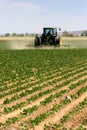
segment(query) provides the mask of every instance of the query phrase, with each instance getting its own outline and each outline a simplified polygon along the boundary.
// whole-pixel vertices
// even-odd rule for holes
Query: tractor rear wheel
[[[53,43],[54,41],[54,45],[57,46],[58,46],[59,42],[59,39],[56,37],[55,36]]]
[[[60,38],[59,38],[57,39],[56,40],[56,46],[60,47]]]
[[[40,41],[39,37],[36,37],[35,40],[35,46],[39,46],[40,45]]]
[[[42,37],[39,37],[39,42],[41,46],[42,43]]]

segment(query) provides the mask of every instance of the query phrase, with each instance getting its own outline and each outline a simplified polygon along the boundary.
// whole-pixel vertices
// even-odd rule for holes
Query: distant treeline
[[[15,37],[19,37],[22,36],[20,37],[31,36],[36,36],[38,34],[34,33],[23,33],[17,34],[18,33],[9,34],[11,33],[7,33],[0,35],[2,37],[6,36],[4,37],[10,37],[10,36]]]
[[[71,37],[76,36],[87,36],[87,31],[83,31],[79,32],[81,31],[74,32],[70,32],[64,31],[63,34],[63,36],[67,36]]]
[[[18,33],[9,34],[11,33],[6,33],[2,35],[0,35],[2,37],[12,37],[10,36],[15,37],[20,37],[33,36],[39,35],[41,34],[31,33],[23,33],[17,34]],[[68,37],[81,36],[87,36],[87,31],[79,32],[78,30],[79,33],[72,32],[64,31],[64,33],[63,31],[61,35],[65,37],[67,36]]]

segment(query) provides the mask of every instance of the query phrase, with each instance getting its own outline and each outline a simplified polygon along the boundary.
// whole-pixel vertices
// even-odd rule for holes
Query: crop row
[[[53,102],[51,101],[55,98],[61,97],[64,93],[68,92],[68,90],[61,90],[61,91],[56,93],[55,95],[51,95],[49,98],[48,97],[46,101],[45,99],[42,103],[41,101],[41,105],[46,105],[46,103],[51,102]],[[7,113],[11,112],[22,107],[26,104],[28,103],[26,102],[20,102],[22,103],[17,103],[17,104],[11,107],[6,107],[4,108],[4,112]],[[50,99],[50,97],[51,97],[51,98]]]
[[[34,84],[39,84],[48,80],[52,78],[52,76],[48,77],[47,77],[43,79],[43,78],[38,81],[34,83],[32,83],[30,84],[28,79],[26,82],[26,80],[23,82],[22,81],[17,83],[18,84],[13,85],[9,88],[10,87],[5,86],[0,89],[1,92],[6,91],[6,90],[14,88],[13,90],[15,93],[16,89],[18,90],[22,89],[21,90],[28,88],[26,87],[28,86],[18,87],[19,86],[23,84],[24,83],[28,83],[27,82],[29,83],[28,87],[29,85],[30,87],[36,85]],[[61,75],[65,74],[65,71],[67,73],[72,71],[68,70],[68,71],[65,70],[64,72],[64,69],[62,74],[58,74]],[[81,67],[84,67],[84,69],[86,69],[85,66],[87,65],[85,65]],[[12,93],[10,91],[12,91],[12,90],[9,91],[9,94]],[[6,95],[6,94],[7,93],[3,94]],[[56,74],[55,77],[57,76]],[[83,69],[82,71],[84,71]],[[18,88],[16,88],[14,87],[16,87]],[[2,97],[1,95],[0,97]],[[76,71],[76,68],[75,69]],[[81,69],[82,69],[83,68],[81,68]],[[73,72],[73,69],[72,70]],[[80,71],[80,70],[79,69],[79,71]],[[67,76],[66,77],[67,79]]]
[[[37,125],[42,121],[51,115],[52,115],[63,107],[64,105],[69,103],[71,101],[69,99],[61,101],[61,103],[59,104],[54,105],[52,109],[49,111],[40,115],[34,119],[29,119],[30,124],[33,126]],[[29,113],[29,115],[34,111],[38,109],[38,107],[36,106],[32,106],[34,107],[23,110],[22,114],[21,112],[22,116],[28,115]],[[18,117],[12,117],[14,118],[9,118],[6,120],[6,124],[7,124],[10,123],[8,124],[14,123],[20,120],[19,119]],[[15,119],[15,120],[14,121],[14,119]]]
[[[68,74],[62,77],[57,79],[53,79],[53,81],[51,81],[44,85],[44,83],[42,86],[38,86],[33,88],[30,90],[25,90],[25,92],[21,92],[20,94],[17,94],[10,98],[11,99],[6,98],[4,101],[4,104],[6,104],[19,99],[21,97],[23,97],[34,92],[41,90],[45,87],[50,86],[48,85],[53,85],[54,83],[58,83],[58,81],[64,80],[67,76],[67,78],[70,77],[71,74]],[[67,83],[71,83],[70,82],[79,78],[82,76],[85,76],[87,73],[87,72],[85,72],[79,75],[75,78],[75,77],[70,80],[65,81],[67,82],[65,82],[61,84],[66,84],[67,86]],[[10,94],[14,94],[13,93],[21,91],[21,88],[18,88],[18,89],[11,91],[10,92],[1,94],[0,97],[3,97]],[[78,73],[76,72],[80,73],[82,71],[80,70],[79,72],[77,71],[73,73],[72,75],[74,75]],[[59,85],[61,85],[60,83]],[[27,85],[26,87],[28,87]]]
[[[66,66],[70,67],[74,66],[74,64],[78,62],[76,60],[73,56],[73,60],[69,58],[69,62],[66,58],[62,57],[66,54],[67,56],[67,52],[65,50],[65,54],[61,51],[58,52],[54,51],[53,50],[53,55],[55,55],[55,58],[53,59],[50,57],[52,57],[52,53],[49,51],[45,52],[44,50],[43,52],[39,50],[39,53],[38,52],[38,51],[32,52],[32,57],[31,55],[31,51],[27,52],[27,54],[24,50],[23,54],[24,54],[23,56],[21,51],[20,53],[18,52],[12,52],[14,51],[5,52],[5,54],[7,53],[8,57],[6,60],[5,56],[7,55],[5,55],[3,55],[2,51],[0,55],[2,56],[0,67],[2,71],[3,70],[1,75],[3,79],[3,77],[5,77],[4,82],[2,78],[2,83],[6,82],[6,78],[11,81],[15,80],[16,81],[18,80],[13,76],[16,76],[12,73],[10,73],[14,70],[16,71],[19,76],[19,80],[21,80],[21,78],[25,79],[25,77],[24,77],[26,74],[26,77],[30,77],[30,75],[33,75],[33,72],[31,72],[31,68],[34,68],[34,64],[37,69],[39,66],[39,71],[34,75],[40,74],[38,73],[43,74],[45,72],[47,72],[47,68],[49,70],[55,69],[55,67],[58,71],[58,68],[62,67],[66,65]],[[53,61],[56,57],[60,53],[63,55],[60,57],[58,56],[56,60],[56,65],[52,65]],[[61,64],[61,59],[65,59],[64,60],[66,63],[67,64]],[[36,61],[40,59],[42,62],[43,63],[37,62],[39,64],[36,64]],[[45,58],[47,59],[46,61],[50,61],[45,63]],[[35,56],[35,52],[36,54],[37,52],[38,56]],[[46,54],[48,54],[48,59],[46,55]],[[71,56],[72,58],[72,54],[68,54]],[[83,56],[82,60],[83,59],[85,58]],[[47,53],[50,52],[50,54]],[[44,57],[42,55],[43,53]],[[83,60],[83,62],[84,64],[84,60]],[[2,65],[4,64],[5,66]],[[30,56],[30,60],[29,58]],[[33,62],[33,66],[32,64]],[[46,64],[43,64],[44,63]]]
[[[66,92],[70,92],[70,90],[69,89],[66,89],[66,90],[62,90],[62,93],[56,93],[56,94],[52,95],[49,96],[49,97],[45,98],[45,100],[41,102],[42,105],[46,105],[47,103],[51,102],[57,98],[58,98],[58,95],[66,93]],[[71,85],[71,84],[69,88],[75,89],[74,88],[79,87],[79,85],[81,85],[87,81],[87,79],[81,80],[76,83],[75,83]],[[79,91],[81,91],[80,95],[82,93],[82,91],[84,91],[85,92],[86,91],[86,88],[82,88],[82,89],[80,89],[78,92],[79,93]],[[72,88],[72,86],[75,86]],[[81,90],[83,90],[81,91]],[[77,94],[77,93],[76,94]]]
[[[13,111],[20,108],[24,106],[30,102],[36,100],[38,98],[42,97],[42,96],[52,92],[54,90],[58,90],[56,89],[60,87],[59,86],[55,86],[57,87],[51,89],[50,91],[49,88],[47,92],[47,90],[43,92],[38,94],[39,95],[35,95],[28,99],[24,102],[18,103],[15,105],[11,107],[6,107],[4,108],[4,112],[8,113],[9,112]],[[50,96],[43,101],[42,100],[41,104],[45,105],[50,102],[56,98],[57,98],[58,95],[61,95],[66,92],[70,90],[63,90],[55,94]],[[77,86],[82,84],[87,81],[86,80],[85,78],[84,80],[80,81],[79,81],[73,86],[76,86],[77,84]],[[18,97],[15,97],[15,101],[16,99]],[[80,90],[81,91],[80,89],[78,92],[78,94]],[[9,101],[7,100],[6,100],[7,102]],[[84,89],[83,87],[82,90]],[[71,84],[71,86],[72,86],[72,85]],[[76,95],[77,95],[77,94],[76,93]],[[28,102],[27,103],[27,101],[28,101]]]
[[[65,123],[66,121],[70,120],[70,118],[82,109],[87,106],[87,98],[85,98],[83,102],[79,103],[79,105],[77,106],[71,111],[67,114],[62,117],[61,119],[61,123]]]
[[[29,88],[34,85],[38,83],[38,85],[41,81],[37,82],[36,82],[32,84],[30,84],[26,86],[20,87],[15,88],[17,89],[10,90],[10,91],[6,93],[6,92],[1,94],[0,97],[1,98],[7,95],[15,93],[25,89]],[[5,91],[10,88],[6,86],[6,87],[1,88],[0,90],[3,91]],[[14,99],[18,99],[14,97],[16,97],[20,98],[18,97],[20,96],[14,95],[13,99],[16,100]],[[22,84],[20,83],[16,84],[19,86]],[[11,89],[15,87],[16,86],[12,86]],[[24,92],[26,93],[28,92]],[[8,100],[7,98],[6,100]],[[67,79],[67,76],[66,77]],[[68,77],[69,77],[69,76],[68,75]],[[47,80],[47,79],[46,78],[46,80]],[[23,92],[23,94],[24,94],[24,93]],[[27,94],[25,94],[25,95],[26,95]]]
[[[54,105],[52,109],[51,110],[46,112],[42,114],[41,114],[34,119],[29,119],[29,121],[32,125],[33,126],[37,125],[41,122],[47,118],[51,115],[55,114],[57,112],[61,109],[61,106],[62,108],[64,104],[65,105],[70,102],[72,101],[69,99],[64,99],[66,100],[62,100],[59,104]],[[87,104],[87,98],[85,98],[83,102],[79,103],[79,106],[78,106],[71,111],[61,119],[61,123],[65,122],[65,121],[69,120],[72,115],[75,114],[80,110],[84,108]],[[28,114],[32,114],[28,112],[31,111],[29,110],[34,108],[27,108],[29,109],[24,109],[22,113],[22,115],[26,115],[27,116]],[[60,95],[61,97],[64,92],[64,91],[65,90],[61,91],[59,93],[55,93],[57,94],[55,95],[59,97]],[[86,92],[87,91],[87,87],[86,87],[79,89],[76,93],[76,94],[80,91],[82,90],[83,92],[84,88],[86,88]],[[7,114],[10,110],[11,112],[11,109],[8,110],[7,108],[6,112]],[[38,106],[32,106],[38,109],[34,109],[35,110],[39,109],[38,108]],[[10,121],[12,119],[13,121],[13,118],[10,118]],[[41,103],[41,105],[45,105],[43,104]],[[8,120],[5,122],[8,122],[9,118]],[[18,119],[14,121],[16,121],[19,119],[17,118]],[[73,100],[74,98],[75,97],[72,98]],[[52,101],[51,99],[50,102]],[[81,92],[80,94],[82,94]],[[72,97],[72,95],[70,96]],[[65,91],[66,93],[66,90]]]
[[[54,105],[54,106],[50,111],[40,115],[41,116],[37,116],[35,119],[31,119],[30,122],[35,125],[37,125],[42,121],[48,117],[52,114],[56,113],[57,111],[58,113],[58,109],[59,111],[61,107],[66,104],[72,101],[70,99],[66,99],[62,101],[58,104]],[[81,102],[79,107],[77,107],[76,112],[87,105],[87,97],[82,103]],[[76,111],[74,109],[72,113]],[[77,94],[80,90],[81,90],[82,89],[78,90]],[[83,87],[83,89],[84,89],[84,88]],[[86,90],[87,90],[87,89],[86,88]],[[45,115],[45,116],[44,117],[44,115]]]
[[[39,93],[39,94],[35,96],[36,95],[32,96],[29,100],[28,98],[25,102],[18,103],[15,105],[11,107],[5,107],[4,110],[5,113],[8,113],[15,110],[20,108],[28,104],[29,102],[34,101],[38,98],[42,97],[42,96],[47,94],[48,93],[52,93],[54,89],[55,90],[57,91],[57,87],[59,86],[56,86],[56,88],[53,88],[49,90],[49,88],[47,92],[47,90],[42,93]],[[65,93],[71,91],[68,89],[64,90],[60,90],[62,91],[56,93],[56,94],[48,96],[50,97],[45,98],[45,100],[41,102],[41,105],[45,105],[50,102],[52,102],[52,101],[60,96],[61,96]],[[86,82],[87,80],[87,79],[83,79],[85,80],[81,80],[76,83],[70,85],[69,87],[71,90],[72,86],[74,86],[73,89]],[[84,88],[82,88],[77,92],[80,93],[87,91],[86,90],[85,86]],[[4,100],[7,101],[3,103],[9,103],[9,100]],[[15,97],[15,101],[16,99],[18,97]],[[76,96],[72,96],[72,98],[74,97]],[[76,94],[77,96],[77,93]]]
[[[63,126],[63,122],[64,123],[69,120],[70,120],[70,118],[78,112],[82,110],[80,109],[82,109],[87,106],[87,98],[86,98],[81,102],[80,102],[78,106],[77,106],[71,111],[67,114],[63,116],[60,120],[60,124],[54,123],[56,124],[52,124],[46,125],[45,123],[44,128],[44,130],[47,130],[52,128],[55,129],[59,129],[64,130],[62,129],[67,130],[69,130]],[[82,125],[81,125],[75,130],[86,130],[87,123],[87,119],[85,119],[82,121]],[[70,130],[73,130],[71,127]]]

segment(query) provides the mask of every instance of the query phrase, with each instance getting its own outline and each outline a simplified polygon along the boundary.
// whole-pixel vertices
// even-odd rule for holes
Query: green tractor
[[[36,36],[35,39],[35,45],[36,47],[42,45],[50,45],[59,46],[60,47],[62,43],[61,37],[58,37],[57,34],[57,28],[43,28],[43,34],[40,36]],[[59,27],[59,32],[61,30]]]

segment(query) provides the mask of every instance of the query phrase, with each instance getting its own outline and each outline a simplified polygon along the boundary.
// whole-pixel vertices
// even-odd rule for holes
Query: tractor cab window
[[[43,34],[47,36],[48,35],[53,35],[53,30],[51,29],[44,29],[44,30]]]

